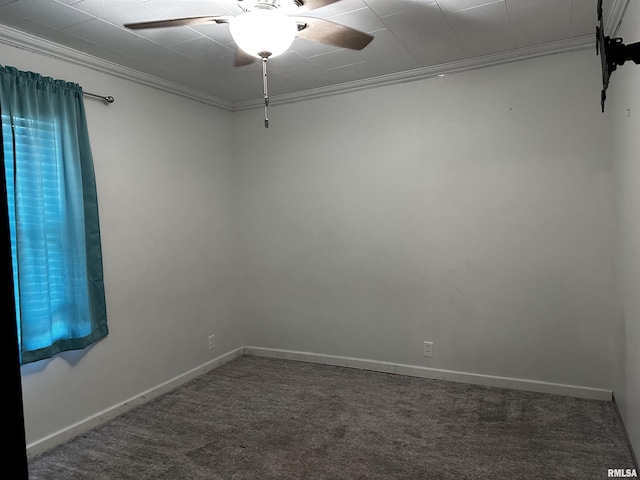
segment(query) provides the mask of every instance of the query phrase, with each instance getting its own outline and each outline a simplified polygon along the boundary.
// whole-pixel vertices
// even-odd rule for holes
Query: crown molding
[[[502,64],[543,56],[586,49],[591,47],[595,49],[595,25],[594,28],[594,35],[583,36],[572,39],[544,44],[539,46],[529,47],[493,54],[427,67],[386,75],[298,92],[270,97],[270,105],[282,104],[308,100],[333,95],[352,92],[377,87],[409,82]],[[263,107],[265,101],[261,98],[234,102],[232,110],[239,111]]]
[[[611,37],[615,37],[620,27],[623,17],[630,0],[611,0],[611,6],[609,10],[609,14],[604,18],[604,22],[605,32],[610,32],[609,35]]]
[[[193,100],[229,111],[234,110],[231,102],[219,98],[145,73],[76,50],[41,38],[4,25],[0,25],[0,43],[23,50],[54,58],[58,60],[88,68],[120,78],[131,81],[160,90],[176,94]]]

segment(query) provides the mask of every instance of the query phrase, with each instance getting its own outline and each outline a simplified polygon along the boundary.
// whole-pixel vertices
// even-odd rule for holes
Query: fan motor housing
[[[239,6],[244,10],[249,11],[253,9],[260,8],[272,9],[277,8],[292,9],[296,9],[300,7],[304,4],[303,0],[238,0]]]

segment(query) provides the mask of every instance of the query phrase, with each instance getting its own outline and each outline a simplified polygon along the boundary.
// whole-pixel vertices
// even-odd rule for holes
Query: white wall
[[[98,102],[86,101],[98,183],[110,335],[87,352],[64,353],[53,360],[22,367],[28,443],[35,442],[245,344],[363,358],[466,372],[613,389],[621,316],[616,314],[613,292],[614,197],[609,116],[599,112],[599,63],[592,51],[557,55],[421,81],[270,108],[271,128],[265,130],[260,109],[232,114],[87,69],[0,45],[3,64],[79,82],[89,91],[113,94],[117,102],[107,107]],[[422,340],[435,341],[435,359],[422,357]],[[217,350],[207,350],[207,335],[216,333]]]
[[[620,406],[627,430],[636,452],[640,452],[640,251],[640,67],[629,62],[613,73],[611,77],[606,108],[612,119],[616,178],[616,199],[618,219],[616,262],[616,284],[625,336],[618,346],[621,362],[619,382],[616,386],[616,400]],[[631,1],[618,34],[627,44],[640,41],[640,3]]]
[[[85,101],[95,164],[101,225],[109,336],[86,351],[65,353],[51,360],[24,366],[22,370],[27,443],[32,443],[167,381],[244,344],[244,330],[233,316],[237,295],[237,266],[232,178],[233,174],[230,114],[180,97],[46,57],[0,45],[2,64],[80,83],[88,91],[112,95],[117,99],[110,107],[89,98]],[[208,351],[208,334],[216,334],[216,349]]]
[[[432,79],[270,108],[271,128],[264,130],[261,110],[235,113],[236,130],[243,132],[235,146],[238,169],[240,240],[242,261],[242,316],[251,322],[246,335],[249,345],[371,359],[458,371],[612,389],[618,319],[613,313],[613,180],[608,118],[599,112],[599,61],[592,50],[546,57]],[[422,340],[435,341],[435,358],[427,359],[422,356]]]

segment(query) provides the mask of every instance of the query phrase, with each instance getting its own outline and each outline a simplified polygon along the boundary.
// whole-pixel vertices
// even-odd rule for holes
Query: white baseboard
[[[128,411],[178,387],[183,384],[205,373],[244,354],[244,347],[239,347],[183,374],[169,380],[137,395],[121,403],[115,405],[55,433],[27,445],[27,456],[30,458],[59,444],[63,443]]]
[[[235,349],[214,359],[209,362],[139,394],[121,403],[115,405],[57,432],[27,445],[27,456],[30,458],[55,446],[71,439],[163,394],[168,392],[193,379],[223,364],[243,355],[249,355],[300,361],[388,373],[495,387],[506,388],[607,401],[612,401],[612,390],[512,378],[468,373],[372,360],[295,351],[246,346]]]
[[[597,400],[612,401],[612,390],[581,386],[568,385],[531,380],[469,373],[400,364],[372,360],[294,351],[246,346],[245,355],[250,355],[293,360],[336,366],[355,368],[365,370],[456,382],[552,394]]]

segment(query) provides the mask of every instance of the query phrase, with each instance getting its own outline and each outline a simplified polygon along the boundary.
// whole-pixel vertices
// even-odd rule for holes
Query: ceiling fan
[[[263,90],[265,102],[265,128],[269,126],[267,111],[269,100],[267,85],[267,60],[285,52],[297,37],[337,47],[358,50],[362,50],[373,40],[373,36],[355,29],[325,19],[294,15],[298,13],[313,10],[335,3],[341,0],[236,0],[242,13],[238,15],[206,16],[189,17],[125,24],[128,29],[139,29],[202,25],[214,23],[219,24],[228,23],[231,35],[237,45],[234,66],[242,66],[250,64],[258,59],[262,59],[263,73]]]

